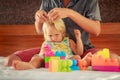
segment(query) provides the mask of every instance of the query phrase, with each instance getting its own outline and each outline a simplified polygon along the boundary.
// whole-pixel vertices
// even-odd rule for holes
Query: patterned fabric
[[[68,59],[69,58],[73,55],[73,54],[69,44],[69,39],[70,38],[66,37],[62,40],[64,41],[58,42],[52,42],[46,41],[46,44],[49,44],[51,48],[51,50],[55,52],[58,51],[64,51],[66,54]]]

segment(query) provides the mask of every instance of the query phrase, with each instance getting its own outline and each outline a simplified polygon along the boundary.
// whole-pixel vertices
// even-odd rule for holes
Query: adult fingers
[[[35,19],[40,22],[47,21],[48,17],[47,18],[47,13],[44,11],[38,11],[35,16]]]
[[[48,17],[49,19],[54,18],[58,16],[58,12],[57,11],[53,9],[54,10],[52,10],[48,13]]]

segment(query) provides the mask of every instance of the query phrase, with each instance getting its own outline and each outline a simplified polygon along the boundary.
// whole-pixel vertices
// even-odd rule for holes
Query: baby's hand
[[[74,33],[76,38],[81,38],[81,35],[80,30],[76,29],[75,28]]]

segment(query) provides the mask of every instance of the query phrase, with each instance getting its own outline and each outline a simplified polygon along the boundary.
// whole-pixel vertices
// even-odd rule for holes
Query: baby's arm
[[[45,44],[46,46],[45,42],[43,42],[41,48],[40,53],[39,51],[39,56],[43,58],[44,58],[44,54],[46,51]]]
[[[70,46],[72,50],[76,55],[80,55],[80,57],[83,53],[83,46],[81,38],[81,34],[79,30],[74,30],[75,35],[76,39],[76,43],[72,40],[70,40]]]

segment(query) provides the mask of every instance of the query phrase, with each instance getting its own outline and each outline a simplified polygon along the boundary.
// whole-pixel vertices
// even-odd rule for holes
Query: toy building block
[[[60,60],[60,57],[56,57],[55,56],[51,57],[45,57],[45,62],[48,62],[52,59]]]
[[[65,59],[66,55],[67,54],[63,51],[56,51],[54,54],[54,52],[50,50],[50,48],[48,48],[48,49],[45,53],[45,68],[48,68],[49,66],[49,62],[51,59],[55,59],[60,60],[61,59]]]
[[[61,72],[70,72],[71,70],[71,68],[70,68],[72,65],[72,61],[70,60],[59,60],[59,65],[58,63],[59,68],[58,71]]]
[[[111,59],[109,58],[107,59],[100,55],[93,55],[92,58],[92,66],[119,66],[119,64],[118,59]]]
[[[72,61],[70,60],[56,60],[52,59],[51,61],[50,59],[49,67],[49,71],[52,72],[70,72],[71,70],[70,66],[72,66]]]
[[[52,59],[56,60],[60,60],[60,57],[57,57],[54,56],[50,57],[45,57],[45,68],[49,68],[49,64],[50,60],[54,60]]]
[[[48,68],[49,66],[50,57],[54,56],[55,55],[53,51],[52,52],[49,46],[50,45],[46,45],[47,51],[45,53],[45,68]]]
[[[102,71],[115,72],[120,72],[120,66],[92,66],[92,69],[98,71]]]
[[[118,60],[119,59],[115,59],[105,58],[103,56],[99,55],[93,55],[92,60],[92,68],[93,70],[104,71],[109,71],[120,72],[120,66]]]
[[[45,54],[45,68],[48,68],[49,66],[49,62],[51,59],[55,59],[60,60],[61,59],[65,59],[66,55],[67,54],[63,51],[59,52],[61,51],[56,51],[55,53],[51,51],[47,52]],[[49,53],[50,53],[50,54],[49,55]]]
[[[45,52],[45,68],[48,68],[49,66],[50,57],[54,56],[54,52],[53,51],[49,51],[49,50]]]
[[[50,56],[48,57],[52,56],[55,56],[55,53],[52,51],[50,50],[45,52],[45,56]]]
[[[50,60],[49,64],[49,68],[48,66],[50,72],[58,72],[58,60]]]
[[[60,57],[60,59],[65,59],[66,57],[66,53],[63,51],[56,51],[55,53],[55,57],[56,56]]]
[[[49,44],[46,44],[45,47],[47,51],[51,51],[51,48]]]
[[[102,50],[97,52],[97,55],[101,55],[105,57],[103,58],[110,58],[110,56],[109,49],[105,48]]]
[[[75,70],[80,70],[80,67],[78,65],[78,61],[74,59],[72,60],[67,60],[69,59],[65,60],[59,60],[51,59],[49,65],[49,71],[52,72],[69,72]]]
[[[49,62],[45,62],[45,68],[49,68]]]
[[[79,59],[78,61],[78,65],[80,68],[80,70],[86,70],[87,68],[87,62],[84,60]]]
[[[49,62],[50,61],[50,57],[45,57],[45,62]]]
[[[64,51],[56,51],[55,54],[55,56],[64,56],[65,58],[66,54]]]
[[[74,59],[70,60],[72,61],[72,66],[70,67],[72,71],[75,70],[80,70],[80,67],[78,65],[78,61]]]

